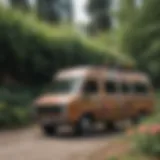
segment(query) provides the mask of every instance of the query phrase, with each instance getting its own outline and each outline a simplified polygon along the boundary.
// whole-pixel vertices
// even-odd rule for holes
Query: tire
[[[141,122],[143,122],[141,121],[145,118],[145,114],[143,113],[139,113],[138,115],[133,117],[132,119],[132,123],[135,125],[139,124]]]
[[[116,127],[114,122],[106,122],[105,125],[105,131],[109,132],[108,131],[110,132],[111,131],[116,131]]]
[[[55,134],[56,132],[56,127],[51,125],[44,125],[42,128],[44,134],[48,136],[51,136]]]
[[[90,116],[83,116],[78,122],[75,126],[74,129],[74,135],[79,136],[90,133],[91,129],[93,126],[93,122]]]

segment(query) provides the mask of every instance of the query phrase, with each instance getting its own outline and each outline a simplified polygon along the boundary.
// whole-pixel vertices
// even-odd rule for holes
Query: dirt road
[[[23,130],[0,132],[0,159],[3,160],[88,160],[91,154],[102,147],[106,146],[109,140],[110,138],[111,140],[111,135],[107,135],[106,133],[95,133],[91,136],[84,137],[75,138],[77,137],[66,136],[50,137],[45,137],[40,131],[38,127],[34,127],[27,129]]]

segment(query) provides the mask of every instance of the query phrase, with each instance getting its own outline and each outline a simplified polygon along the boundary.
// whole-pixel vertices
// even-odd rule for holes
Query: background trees
[[[14,7],[23,9],[24,10],[29,10],[30,7],[29,4],[28,0],[9,0],[10,4]]]
[[[116,14],[117,19],[118,23],[119,26],[123,26],[124,28],[124,25],[128,25],[131,21],[132,22],[135,17],[137,13],[137,7],[136,0],[120,0],[119,3],[119,8],[117,13]]]
[[[47,22],[54,23],[59,23],[63,21],[67,22],[71,22],[72,20],[73,12],[72,14],[73,10],[72,5],[72,0],[37,0],[36,2],[38,15],[39,17]]]
[[[3,74],[0,78],[2,82],[5,77],[11,77],[15,80],[20,84],[42,85],[50,81],[54,73],[61,68],[68,67],[73,65],[86,64],[98,64],[112,60],[117,60],[126,59],[123,56],[119,57],[116,55],[112,54],[102,45],[100,46],[90,39],[81,37],[77,34],[72,29],[66,29],[61,26],[57,27],[50,25],[40,21],[36,17],[26,14],[22,14],[21,11],[17,11],[10,9],[0,8],[0,46],[1,50],[0,59],[0,73]]]
[[[123,47],[126,52],[132,55],[132,56],[137,62],[138,68],[150,74],[154,83],[154,84],[159,86],[160,74],[160,45],[160,18],[159,20],[160,12],[159,8],[160,2],[160,1],[156,0],[145,0],[139,12],[138,16],[134,19],[132,23],[124,35]]]
[[[159,54],[160,48],[160,34],[159,30],[160,24],[159,15],[160,17],[159,4],[160,4],[159,0],[145,0],[141,1],[141,6],[138,6],[137,0],[119,0],[118,10],[114,11],[111,10],[112,4],[112,0],[89,0],[88,3],[87,9],[91,19],[90,30],[94,33],[95,45],[100,46],[114,55],[117,54],[117,56],[131,56],[136,62],[139,69],[144,71],[150,74],[152,78],[155,85],[157,85],[160,79],[159,73],[160,71],[160,67],[159,62],[160,58]],[[63,24],[63,22],[71,22],[73,17],[73,6],[71,0],[36,0],[38,16],[42,20],[54,24]],[[14,68],[17,64],[17,60],[14,56],[18,53],[19,57],[23,57],[23,51],[27,56],[25,49],[24,51],[25,46],[24,45],[20,45],[16,48],[14,43],[17,43],[12,39],[19,36],[20,30],[23,34],[24,30],[14,22],[13,29],[13,33],[9,32],[11,28],[10,26],[14,19],[9,19],[7,24],[5,28],[9,28],[5,33],[3,28],[3,32],[1,32],[1,36],[3,39],[0,44],[3,49],[3,51],[6,55],[1,54],[0,61],[1,70],[5,70],[1,74],[7,71],[9,67],[5,64],[11,64],[14,66],[12,69],[12,74],[14,74],[19,67]],[[30,58],[30,64],[27,65],[31,73],[36,69],[31,68],[31,62],[36,61],[40,74],[46,74],[45,65],[42,65],[44,58],[40,58],[40,56],[33,56],[34,54],[24,58],[25,60]],[[13,7],[24,8],[28,10],[29,5],[27,0],[10,0]],[[54,27],[52,26],[49,30],[48,27],[46,32],[53,33]],[[31,34],[31,32],[27,30],[24,36],[21,37],[21,39]],[[70,50],[67,54],[72,50],[73,45],[74,41],[72,43],[68,43]],[[39,51],[40,54],[43,50],[47,50],[44,55],[51,49],[41,48]],[[22,59],[19,59],[19,63],[25,65]],[[1,26],[4,26],[4,22],[5,21],[1,20]],[[18,44],[22,43],[17,37]],[[58,39],[51,45],[57,44]],[[48,40],[46,40],[45,45],[48,46]],[[72,54],[68,59],[73,59]],[[61,48],[56,51],[60,53]],[[28,46],[28,41],[24,44]],[[18,19],[18,13],[15,19]],[[17,26],[20,28],[17,32]],[[3,34],[9,35],[9,38]],[[44,64],[49,62],[45,61]],[[36,25],[40,25],[37,22]],[[30,52],[33,52],[32,48]],[[60,54],[66,54],[65,52]],[[6,57],[10,57],[10,60]],[[19,75],[19,72],[15,74]],[[32,45],[36,44],[34,42]],[[80,41],[79,45],[82,43]],[[49,71],[48,75],[51,73]],[[6,46],[10,45],[11,47]],[[23,21],[25,22],[25,18]]]
[[[112,25],[110,13],[109,11],[110,11],[111,4],[111,0],[89,0],[88,7],[87,7],[89,15],[90,15],[91,19],[91,21],[90,28],[92,32],[100,32],[105,31],[111,28]]]

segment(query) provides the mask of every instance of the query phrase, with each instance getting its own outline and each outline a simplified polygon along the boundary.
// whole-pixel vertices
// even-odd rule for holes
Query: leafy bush
[[[13,127],[17,126],[21,126],[29,124],[31,121],[30,110],[28,106],[23,107],[21,106],[10,106],[6,104],[1,103],[0,106],[0,129],[3,128]]]
[[[35,96],[40,92],[39,89],[32,89],[25,87],[18,87],[16,86],[12,87],[8,87],[4,86],[0,88],[0,129],[3,128],[8,128],[22,126],[26,125],[32,122],[32,109],[31,104]]]
[[[160,74],[160,62],[159,64],[160,58],[159,54],[160,50],[160,20],[159,18],[160,12],[159,8],[160,2],[159,0],[144,0],[141,8],[138,13],[138,17],[137,15],[136,18],[133,18],[133,22],[131,23],[130,24],[125,32],[123,39],[123,45],[124,51],[132,55],[135,60],[136,58],[137,64],[139,69],[143,70],[149,74],[152,78],[154,85],[159,87]]]
[[[138,149],[138,151],[142,152],[148,156],[148,155],[151,156],[160,157],[160,120],[159,99],[159,91],[157,94],[157,102],[156,111],[153,115],[148,118],[145,118],[142,122],[138,129],[132,129],[127,132],[127,133],[129,137],[133,137],[135,139],[133,139],[136,145],[136,149]]]
[[[148,155],[154,156],[156,157],[160,157],[160,124],[156,125],[142,126],[141,126],[139,130],[140,133],[138,133],[136,140],[138,149]]]
[[[60,26],[52,26],[44,23],[38,20],[34,15],[27,14],[17,10],[2,8],[1,6],[0,11],[0,47],[1,51],[0,58],[0,69],[1,73],[6,74],[12,75],[18,82],[22,82],[26,84],[31,84],[40,85],[48,81],[52,78],[52,74],[61,68],[68,67],[76,65],[95,64],[100,64],[112,60],[118,60],[128,62],[128,59],[125,59],[125,56],[112,54],[107,51],[105,47],[95,43],[91,40],[83,37],[79,35],[74,31],[72,27],[66,29]]]

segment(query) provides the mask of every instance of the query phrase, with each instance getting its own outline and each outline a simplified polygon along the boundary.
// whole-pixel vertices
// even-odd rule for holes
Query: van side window
[[[84,86],[83,89],[84,92],[87,93],[97,93],[98,91],[98,83],[96,81],[92,80],[88,81],[87,81]]]
[[[116,93],[117,91],[117,86],[116,82],[112,81],[106,81],[105,84],[105,91],[108,93]]]
[[[137,93],[141,93],[145,94],[148,93],[149,89],[147,85],[142,83],[138,83],[134,84],[134,92]]]
[[[131,91],[131,87],[128,83],[124,83],[124,81],[121,85],[122,91],[122,93],[130,93]]]

